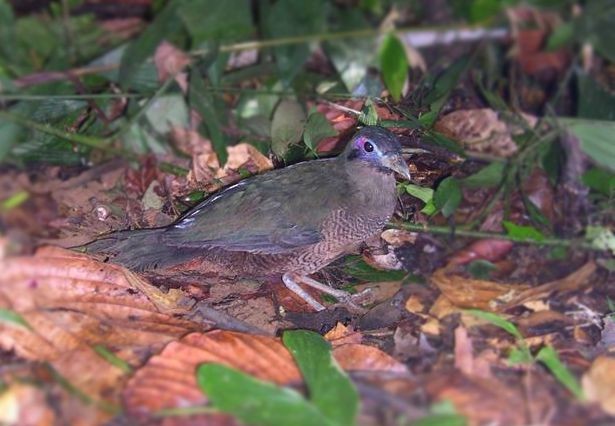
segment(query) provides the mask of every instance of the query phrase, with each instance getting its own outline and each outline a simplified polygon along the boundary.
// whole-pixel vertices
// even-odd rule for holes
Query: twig
[[[466,230],[440,226],[427,226],[405,222],[403,223],[391,223],[386,226],[390,229],[399,229],[415,232],[442,235],[454,236],[479,239],[501,239],[526,244],[542,246],[565,247],[571,247],[580,248],[586,250],[602,251],[583,240],[573,239],[545,238],[541,240],[527,239],[523,239],[505,234],[491,232]]]

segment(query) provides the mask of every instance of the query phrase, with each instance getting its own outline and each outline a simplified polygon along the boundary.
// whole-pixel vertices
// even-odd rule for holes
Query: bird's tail
[[[179,253],[176,248],[165,245],[161,239],[161,234],[164,230],[163,228],[155,229],[130,230],[114,232],[84,245],[78,248],[89,254],[101,254],[107,256],[109,261],[120,264],[132,270],[141,271],[167,267],[184,261],[187,253]]]

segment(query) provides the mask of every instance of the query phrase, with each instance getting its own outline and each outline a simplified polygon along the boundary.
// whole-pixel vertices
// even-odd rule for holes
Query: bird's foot
[[[340,304],[344,305],[350,310],[359,313],[363,313],[367,310],[357,304],[364,300],[369,294],[371,290],[369,289],[354,295],[342,290],[335,289],[325,284],[323,284],[309,277],[297,274],[287,273],[283,275],[283,281],[287,288],[292,291],[300,297],[317,311],[321,311],[326,309],[321,303],[317,301],[302,288],[298,284],[299,281],[324,293],[328,294],[336,298]]]

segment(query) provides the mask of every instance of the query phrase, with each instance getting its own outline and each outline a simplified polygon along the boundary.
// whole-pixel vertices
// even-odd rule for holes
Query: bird
[[[338,156],[306,161],[250,177],[214,193],[170,225],[163,227],[112,232],[84,246],[86,252],[106,255],[107,260],[135,271],[146,271],[177,267],[194,260],[215,266],[223,275],[234,277],[256,277],[281,275],[284,284],[318,311],[326,308],[297,284],[303,283],[348,302],[348,294],[308,277],[346,254],[357,252],[366,241],[376,238],[391,218],[397,205],[396,174],[410,181],[410,172],[402,156],[402,147],[396,135],[381,126],[367,126],[357,131]]]

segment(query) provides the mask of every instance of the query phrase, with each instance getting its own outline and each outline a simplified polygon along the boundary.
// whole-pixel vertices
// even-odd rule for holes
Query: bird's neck
[[[382,198],[387,200],[392,197],[395,198],[395,192],[396,182],[393,172],[384,171],[366,162],[360,161],[347,161],[344,166],[352,182],[360,192],[374,195],[374,198]]]

